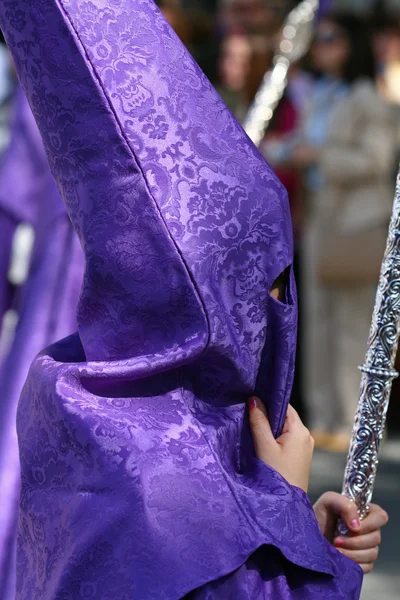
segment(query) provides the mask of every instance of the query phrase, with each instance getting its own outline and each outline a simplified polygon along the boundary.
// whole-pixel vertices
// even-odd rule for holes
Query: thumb
[[[343,520],[349,530],[353,533],[359,533],[361,526],[356,504],[346,496],[336,493],[331,493],[329,496],[329,501],[328,503],[331,509],[339,518]]]
[[[353,533],[359,533],[361,529],[361,524],[358,512],[355,503],[350,502],[350,506],[345,517],[342,518],[349,530]]]
[[[250,430],[251,428],[256,455],[260,459],[264,455],[270,445],[276,443],[272,432],[265,407],[261,400],[256,397],[251,397],[248,401]]]

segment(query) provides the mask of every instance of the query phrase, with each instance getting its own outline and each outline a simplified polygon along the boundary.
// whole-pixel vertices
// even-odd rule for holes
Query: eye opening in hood
[[[290,265],[277,277],[272,285],[269,293],[272,298],[277,301],[283,304],[288,305],[292,304],[293,300],[292,298],[291,281],[291,274],[292,266]]]

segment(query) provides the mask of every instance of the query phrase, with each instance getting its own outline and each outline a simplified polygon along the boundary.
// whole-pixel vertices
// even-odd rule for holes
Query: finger
[[[295,428],[299,426],[305,427],[301,420],[301,419],[296,410],[289,404],[284,424],[282,431],[282,435],[286,434],[290,432]]]
[[[361,529],[361,524],[360,519],[358,513],[356,504],[343,496],[341,496],[342,500],[340,500],[339,516],[345,523],[350,532],[355,533],[359,533]]]
[[[287,415],[285,418],[284,424],[282,430],[282,435],[289,433],[291,429],[291,424],[290,420]]]
[[[380,529],[386,525],[389,520],[389,516],[380,506],[372,504],[370,508],[370,511],[368,515],[361,523],[360,535],[365,535],[373,532]]]
[[[380,545],[381,541],[381,535],[379,530],[378,530],[366,535],[349,536],[339,537],[334,540],[334,544],[337,548],[351,550],[361,550],[374,548]]]
[[[297,411],[290,405],[289,404],[285,419],[284,424],[282,431],[282,435],[289,432],[291,429],[291,427],[296,420],[296,414],[298,417]]]
[[[249,421],[256,453],[257,457],[260,458],[265,450],[265,448],[275,442],[265,408],[261,400],[257,397],[253,397],[248,400],[249,414]]]
[[[373,563],[377,560],[379,552],[379,548],[371,548],[373,549],[355,551],[345,550],[339,550],[342,554],[359,564],[364,564]]]
[[[292,422],[298,421],[301,422],[301,421],[300,417],[298,413],[294,408],[293,406],[289,404],[288,406],[287,415],[287,419]]]
[[[326,502],[331,512],[344,521],[350,532],[355,533],[359,533],[361,529],[361,525],[356,505],[347,497],[338,493],[329,493],[327,496]]]
[[[266,408],[264,404],[260,398],[256,396],[254,396],[248,399],[248,406],[251,413],[254,408],[262,412],[267,419],[268,421],[268,417]]]
[[[361,564],[359,565],[362,569],[364,573],[364,574],[368,574],[368,573],[372,572],[372,571],[374,567],[374,563],[371,563],[367,564]]]

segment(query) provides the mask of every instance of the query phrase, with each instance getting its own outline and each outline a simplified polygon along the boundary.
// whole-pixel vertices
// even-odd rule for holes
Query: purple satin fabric
[[[86,267],[78,314],[78,333],[50,347],[34,362],[19,406],[18,423],[22,476],[19,530],[18,599],[178,600],[184,597],[197,600],[235,599],[358,599],[361,585],[361,570],[324,541],[307,495],[287,483],[277,472],[255,459],[244,401],[254,390],[265,400],[274,432],[278,435],[284,422],[293,378],[297,312],[293,275],[283,303],[274,300],[268,292],[277,276],[292,264],[291,227],[286,192],[150,0],[2,0],[0,20],[43,137],[51,168],[85,251]]]
[[[0,170],[0,205],[6,207],[34,226],[36,237],[27,281],[24,286],[19,305],[19,321],[14,340],[0,370],[0,483],[0,600],[11,600],[15,598],[15,549],[19,488],[19,463],[15,421],[18,401],[32,360],[44,347],[76,330],[76,310],[83,272],[83,256],[79,241],[67,216],[65,208],[50,172],[39,133],[26,99],[21,90],[17,90],[14,105],[14,115],[11,143]]]
[[[13,238],[17,225],[22,222],[34,223],[36,202],[32,202],[32,196],[35,192],[38,179],[40,180],[41,174],[36,173],[33,168],[33,161],[28,157],[31,149],[26,142],[21,143],[25,138],[26,119],[19,117],[20,110],[30,112],[29,105],[25,102],[25,107],[20,100],[20,93],[17,92],[11,116],[10,127],[13,133],[10,143],[0,162],[0,170],[4,173],[10,173],[10,177],[2,177],[0,192],[0,237],[1,241],[0,262],[0,324],[5,311],[10,308],[11,300],[11,290],[8,280],[8,274],[11,256]],[[19,165],[26,165],[24,172],[15,168],[16,160]],[[40,135],[36,126],[36,141],[40,142]],[[30,190],[27,194],[27,185]]]
[[[0,325],[6,309],[10,308],[11,300],[11,289],[8,280],[8,275],[11,256],[12,243],[18,221],[0,206],[0,238],[1,242],[0,263]],[[1,324],[0,326],[0,334],[1,332]]]

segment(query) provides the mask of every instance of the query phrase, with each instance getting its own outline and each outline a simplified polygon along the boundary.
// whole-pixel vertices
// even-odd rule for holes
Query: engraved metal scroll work
[[[351,498],[357,505],[360,517],[363,518],[368,514],[376,477],[379,458],[379,452],[384,430],[392,383],[398,374],[394,369],[400,334],[400,170],[399,172],[392,216],[390,224],[387,245],[382,265],[366,355],[365,363],[360,369],[362,373],[360,395],[344,479],[343,494]],[[343,531],[343,524],[339,524],[339,531]]]
[[[283,26],[282,39],[274,59],[272,69],[265,74],[263,81],[250,108],[243,125],[244,129],[257,148],[264,137],[275,110],[285,91],[288,81],[288,74],[290,66],[306,54],[310,46],[313,36],[313,26],[316,14],[319,8],[319,0],[304,0],[290,12]]]

